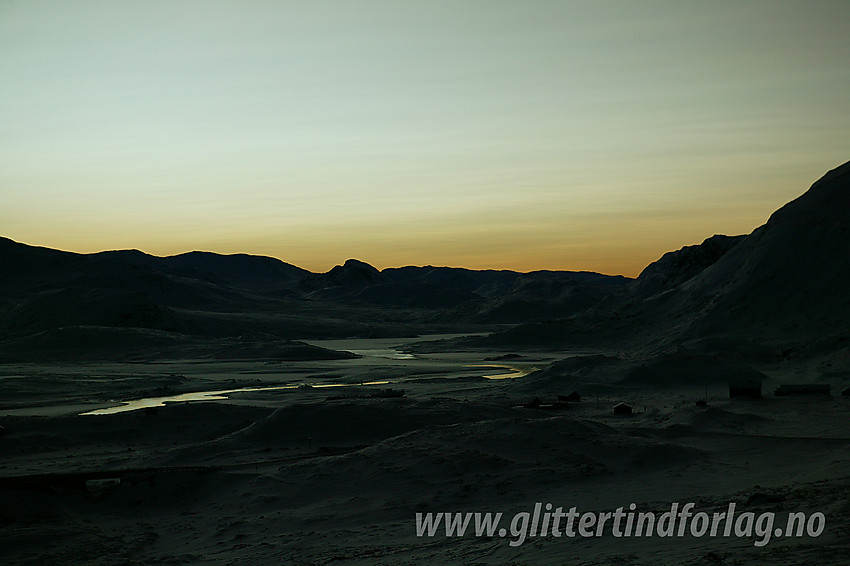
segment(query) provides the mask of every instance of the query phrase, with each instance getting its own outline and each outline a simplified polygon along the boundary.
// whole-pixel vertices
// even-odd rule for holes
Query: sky
[[[313,271],[325,271],[351,257],[382,268],[405,265],[444,265],[477,268],[586,270],[634,276],[665,252],[699,242],[715,233],[747,234],[830,169],[850,160],[850,6],[846,1],[459,1],[222,1],[212,0],[80,1],[0,0],[0,235],[26,243],[80,252],[133,248],[161,256],[193,250],[270,255]]]

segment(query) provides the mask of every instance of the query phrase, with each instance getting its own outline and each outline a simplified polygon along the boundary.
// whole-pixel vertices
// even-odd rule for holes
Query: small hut
[[[809,383],[807,384],[784,384],[775,390],[775,396],[808,395],[830,395],[830,384],[814,383]]]
[[[741,397],[761,398],[761,381],[756,379],[742,379],[729,382],[729,398]]]
[[[633,411],[632,407],[625,403],[620,403],[613,407],[613,413],[616,415],[631,415]]]
[[[578,392],[574,391],[566,396],[562,395],[558,395],[558,402],[576,402],[581,401],[581,396]]]

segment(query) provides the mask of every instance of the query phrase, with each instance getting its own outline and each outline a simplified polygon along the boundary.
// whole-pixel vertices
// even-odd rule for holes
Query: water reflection
[[[500,364],[472,364],[468,367],[495,368],[509,370],[511,373],[502,373],[482,376],[485,378],[493,380],[512,379],[523,377],[534,371],[537,368],[528,369],[524,369],[513,366]]]
[[[395,360],[410,360],[417,359],[415,355],[408,353],[401,352],[395,349],[348,349],[349,352],[365,357],[374,357]]]
[[[119,406],[104,408],[81,413],[82,416],[91,415],[103,415],[114,414],[148,408],[164,406],[166,403],[200,401],[226,400],[231,393],[283,390],[289,390],[301,388],[322,388],[345,387],[360,385],[366,386],[391,384],[391,381],[371,381],[357,384],[345,383],[315,384],[291,384],[275,386],[257,387],[207,391],[187,393],[169,396],[144,398],[122,402]]]

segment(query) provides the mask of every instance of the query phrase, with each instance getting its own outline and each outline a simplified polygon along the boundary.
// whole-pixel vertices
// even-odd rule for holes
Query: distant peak
[[[356,259],[347,259],[344,263],[342,267],[348,269],[365,269],[371,271],[378,272],[378,270],[374,267],[369,264]]]

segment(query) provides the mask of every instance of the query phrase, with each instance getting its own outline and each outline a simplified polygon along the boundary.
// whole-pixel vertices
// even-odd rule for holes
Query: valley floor
[[[317,345],[360,353],[360,359],[313,362],[218,362],[190,360],[142,364],[15,364],[0,368],[0,562],[7,565],[86,564],[453,564],[846,564],[850,548],[850,397],[828,397],[729,399],[725,385],[661,388],[627,387],[614,383],[571,382],[560,393],[580,392],[583,399],[548,410],[527,406],[536,395],[544,407],[556,400],[551,387],[537,394],[528,374],[570,352],[442,352],[412,355],[402,340],[328,341]],[[734,502],[739,513],[776,513],[776,527],[784,526],[788,512],[825,515],[825,528],[818,537],[771,536],[766,545],[755,546],[760,537],[614,537],[609,530],[599,538],[532,536],[515,546],[516,536],[445,536],[416,536],[416,513],[502,512],[505,528],[516,513],[532,513],[537,502],[582,511],[612,512],[619,507],[662,513],[674,503],[696,503],[695,512],[723,512]],[[120,406],[126,400],[235,389],[223,398],[98,415],[80,413]],[[633,415],[613,415],[612,407],[623,401],[634,407]],[[384,389],[405,390],[401,398]]]

